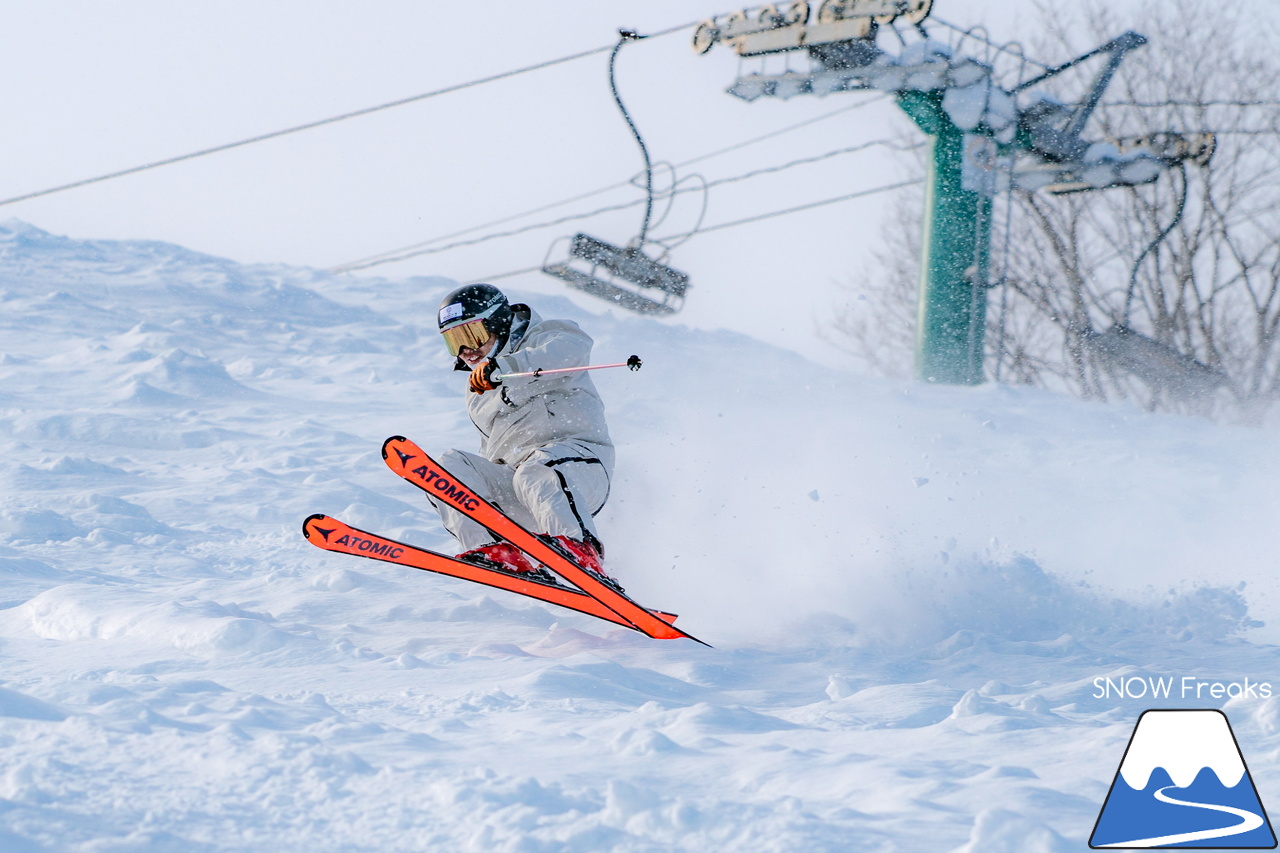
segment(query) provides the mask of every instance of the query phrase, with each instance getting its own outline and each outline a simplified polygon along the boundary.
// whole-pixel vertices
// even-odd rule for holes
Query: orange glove
[[[502,382],[492,378],[497,369],[497,363],[490,358],[472,370],[469,380],[469,390],[478,394],[493,390]]]

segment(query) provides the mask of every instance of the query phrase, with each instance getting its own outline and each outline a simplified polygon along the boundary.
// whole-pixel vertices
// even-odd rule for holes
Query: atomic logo
[[[1139,719],[1090,838],[1089,848],[1275,849],[1277,841],[1226,716],[1220,710],[1147,710]]]

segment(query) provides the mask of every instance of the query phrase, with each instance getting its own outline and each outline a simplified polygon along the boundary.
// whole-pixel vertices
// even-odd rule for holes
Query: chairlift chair
[[[564,281],[572,287],[605,299],[617,305],[642,314],[672,314],[682,307],[685,292],[689,285],[689,276],[644,254],[653,208],[653,166],[647,147],[618,92],[615,75],[616,57],[623,44],[643,37],[624,29],[609,59],[609,82],[615,100],[643,155],[645,168],[646,207],[640,234],[627,247],[622,248],[583,233],[576,234],[570,241],[570,258],[553,263],[549,252],[541,271]]]
[[[580,232],[570,239],[570,258],[559,262],[544,262],[542,272],[564,280],[570,286],[599,297],[641,314],[673,314],[682,307],[685,293],[689,285],[689,276],[650,258],[636,248],[620,248]]]
[[[1153,388],[1169,391],[1176,396],[1186,398],[1207,395],[1220,388],[1230,388],[1230,380],[1225,374],[1166,344],[1159,342],[1117,322],[1102,333],[1091,329],[1082,336],[1085,347],[1110,366],[1137,377]]]
[[[1161,389],[1183,398],[1206,396],[1221,388],[1232,389],[1230,376],[1173,347],[1133,330],[1128,324],[1131,307],[1135,299],[1138,273],[1141,265],[1173,231],[1182,218],[1187,199],[1188,185],[1184,165],[1181,197],[1174,217],[1137,257],[1131,271],[1124,309],[1120,320],[1104,331],[1086,330],[1082,339],[1084,346],[1111,367],[1134,375],[1155,389]],[[1199,149],[1192,149],[1189,145],[1181,155],[1183,159],[1201,155],[1206,161],[1212,154],[1212,137],[1198,141]]]

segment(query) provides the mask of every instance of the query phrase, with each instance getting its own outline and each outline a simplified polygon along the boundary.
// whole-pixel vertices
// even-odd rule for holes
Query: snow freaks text
[[[1094,688],[1093,699],[1115,698],[1128,699],[1185,699],[1268,698],[1273,695],[1271,683],[1254,681],[1246,677],[1241,681],[1209,681],[1190,676],[1176,677],[1135,676],[1125,677],[1098,677],[1093,680]]]

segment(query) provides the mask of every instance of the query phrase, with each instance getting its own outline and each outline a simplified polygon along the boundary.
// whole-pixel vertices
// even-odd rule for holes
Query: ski
[[[312,544],[324,550],[372,559],[445,575],[512,592],[599,618],[635,630],[641,629],[580,590],[556,583],[485,567],[365,531],[323,514],[313,514],[303,522],[303,535]],[[654,617],[668,623],[676,619],[675,614],[654,611]]]
[[[607,609],[652,638],[661,639],[687,638],[706,644],[676,627],[632,600],[621,592],[580,567],[557,548],[525,529],[461,483],[414,443],[403,436],[392,436],[383,443],[383,458],[392,471],[428,494],[447,501],[497,536],[511,543],[603,605]]]

